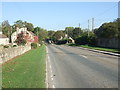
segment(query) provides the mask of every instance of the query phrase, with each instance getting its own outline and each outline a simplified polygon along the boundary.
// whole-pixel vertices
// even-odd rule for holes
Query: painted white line
[[[82,57],[87,58],[86,56],[82,55],[81,54]]]
[[[55,88],[54,84],[53,87],[54,88]]]
[[[52,80],[53,82],[53,78],[51,78]]]
[[[51,70],[51,65],[49,65],[49,66]]]
[[[52,69],[51,72],[52,74]]]
[[[53,77],[51,74],[51,79]]]
[[[47,66],[47,58],[46,60],[46,86],[48,89],[48,77]]]
[[[46,51],[48,54],[48,48],[46,46]]]
[[[50,64],[50,57],[48,55],[48,61]]]
[[[48,81],[49,83],[48,79],[47,70],[47,65],[49,64],[50,69],[51,73],[51,79],[52,83],[54,79],[53,80],[53,76],[52,72],[53,74],[52,69],[50,59],[50,58],[48,54],[48,48],[46,47],[47,56],[46,65],[46,79],[47,89],[48,87]],[[52,87],[55,88],[55,85],[53,83]]]

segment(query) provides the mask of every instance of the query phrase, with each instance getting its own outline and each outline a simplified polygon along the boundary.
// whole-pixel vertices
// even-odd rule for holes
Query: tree
[[[24,26],[24,22],[21,20],[17,20],[14,24],[15,28],[18,27],[18,28],[22,28]]]
[[[64,39],[65,33],[64,35],[63,31],[56,31],[53,36],[55,40],[59,40],[62,36]]]
[[[14,25],[16,29],[17,26],[19,28],[26,27],[28,31],[33,31],[34,29],[34,27],[32,23],[29,23],[26,21],[23,22],[22,20],[17,20]]]
[[[53,40],[54,39],[53,36],[55,33],[55,31],[48,31],[48,35],[49,39]]]
[[[81,28],[77,27],[71,32],[73,33],[72,38],[75,39],[81,35],[82,33],[82,32]]]
[[[34,29],[34,27],[32,23],[29,23],[25,21],[24,23],[23,21],[24,26],[26,27],[28,31],[33,31]]]
[[[9,23],[7,19],[6,21],[3,21],[2,24],[2,30],[3,34],[7,36],[9,39],[10,44],[11,42],[11,40],[12,28]]]
[[[74,27],[66,27],[65,29],[65,33],[69,35],[68,36],[73,38],[73,33]]]
[[[41,42],[44,41],[46,38],[47,40],[48,34],[47,30],[46,30],[42,28],[40,28],[38,32],[38,37],[39,43],[43,43]]]
[[[109,38],[118,37],[118,32],[119,34],[118,27],[118,23],[116,22],[111,22],[109,23],[105,23],[101,25],[98,29],[98,30],[95,31],[95,34],[98,36],[96,37],[105,38]]]
[[[95,34],[91,32],[89,32],[89,37],[87,31],[83,33],[81,33],[83,34],[79,37],[75,39],[75,43],[81,45],[87,45],[85,44],[89,45],[94,46],[97,44],[97,38]]]

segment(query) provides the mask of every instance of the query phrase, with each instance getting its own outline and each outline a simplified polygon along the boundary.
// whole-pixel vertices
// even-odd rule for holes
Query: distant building
[[[38,37],[36,36],[35,35],[33,32],[27,30],[27,28],[17,28],[16,32],[15,32],[11,35],[12,43],[16,43],[15,42],[18,36],[18,34],[23,33],[23,37],[26,41],[27,43],[25,44],[30,44],[34,42],[34,43],[38,43]]]
[[[0,31],[0,45],[5,45],[9,44],[9,38],[2,33],[2,31]]]

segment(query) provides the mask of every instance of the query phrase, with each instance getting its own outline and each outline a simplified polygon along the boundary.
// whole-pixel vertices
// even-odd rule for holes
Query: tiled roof
[[[0,38],[6,38],[8,37],[3,34],[0,34]]]

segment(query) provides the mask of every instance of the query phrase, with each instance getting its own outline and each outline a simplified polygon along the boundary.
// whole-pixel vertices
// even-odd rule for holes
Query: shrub
[[[9,46],[8,45],[4,45],[4,48],[9,48]]]
[[[84,36],[81,36],[75,39],[75,43],[80,45],[84,45],[88,44],[88,36],[86,35],[82,35]]]
[[[67,40],[65,39],[63,40],[59,40],[58,39],[57,44],[61,45],[59,44],[66,44],[67,42]]]
[[[94,35],[90,35],[89,38],[88,45],[92,46],[96,46],[97,44],[97,37]]]
[[[91,46],[95,46],[97,43],[97,36],[96,38],[95,34],[90,33],[89,37],[87,34],[85,34],[75,39],[75,43],[79,45],[86,45],[86,44]]]
[[[33,49],[37,48],[37,44],[35,43],[31,43],[31,48]]]
[[[13,47],[17,47],[17,45],[13,45]]]

